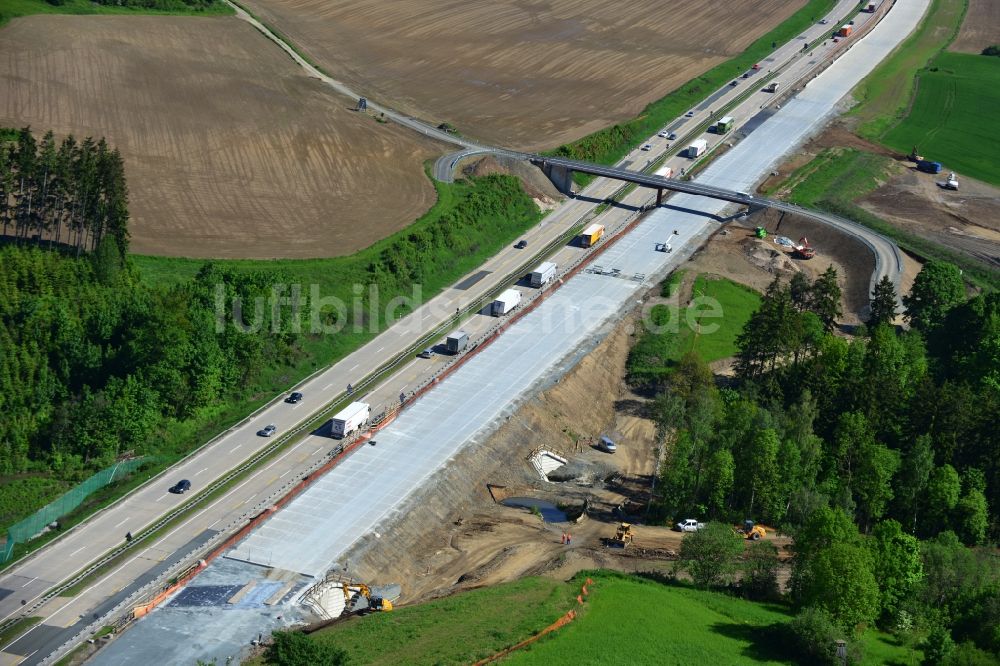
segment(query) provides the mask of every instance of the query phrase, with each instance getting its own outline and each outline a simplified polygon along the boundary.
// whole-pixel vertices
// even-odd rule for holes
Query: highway
[[[600,333],[601,328],[634,302],[645,286],[677,265],[718,224],[712,219],[725,209],[727,203],[684,193],[645,217],[602,254],[599,262],[606,270],[591,269],[568,278],[558,290],[506,330],[496,341],[472,358],[378,434],[378,447],[363,447],[242,541],[220,564],[208,567],[213,585],[223,583],[234,589],[264,579],[265,566],[315,577],[331,566],[350,569],[350,547],[363,537],[378,538],[386,532],[383,523],[399,513],[409,497],[462,448],[481,439],[558,366],[562,358]],[[243,624],[231,628],[230,614],[222,605],[193,608],[165,607],[139,623],[96,657],[95,664],[123,665],[130,655],[156,650],[185,661],[194,655],[188,647],[169,644],[169,639],[197,625],[210,637],[198,647],[201,658],[237,656],[248,628]],[[793,111],[773,116],[779,139],[767,133],[754,134],[710,165],[697,179],[714,187],[723,182],[744,189],[763,176],[782,151],[794,146],[795,130],[809,131],[822,123],[823,115],[797,116]],[[914,27],[927,3],[911,2],[881,30],[898,42]],[[830,94],[844,95],[868,70],[833,67],[821,76]],[[608,212],[621,219],[634,204],[648,197],[648,192],[637,191],[625,199],[629,205]],[[283,625],[282,621],[261,611],[255,618],[264,631]],[[654,251],[654,242],[671,238],[676,251],[668,255]],[[866,54],[877,63],[889,49]],[[295,611],[289,606],[284,621],[293,621]],[[646,276],[641,280],[629,279],[636,274]]]
[[[76,628],[113,595],[201,539],[210,539],[268,504],[303,469],[318,462],[334,445],[331,439],[314,435],[307,437],[217,501],[202,507],[153,546],[138,546],[121,566],[74,597],[58,597],[34,607],[45,591],[83,569],[98,556],[122,543],[125,531],[139,532],[186,499],[166,493],[166,488],[179,478],[190,478],[198,491],[239,463],[253,458],[269,441],[254,434],[263,424],[276,423],[281,433],[306,420],[340,395],[348,383],[355,383],[390,358],[405,351],[414,340],[449,321],[456,309],[464,309],[498,286],[527,260],[524,252],[508,249],[490,260],[466,280],[472,280],[483,271],[487,272],[467,289],[450,288],[346,358],[297,387],[307,398],[298,405],[286,405],[280,398],[225,433],[167,474],[142,488],[6,573],[0,580],[0,588],[9,592],[0,599],[0,619],[28,610],[47,619],[35,635],[51,633],[50,629]],[[592,212],[596,201],[601,201],[619,188],[618,184],[599,178],[525,235],[531,250],[545,246],[574,228]],[[425,382],[443,360],[427,363],[407,362],[403,372],[371,394],[374,404],[389,406],[400,390]],[[648,192],[638,191],[627,197],[622,206],[609,208],[602,220],[611,229],[622,226],[648,198]],[[480,316],[464,326],[474,333],[484,333],[493,322]],[[581,250],[569,247],[560,250],[558,256],[561,266],[574,262]],[[623,162],[653,161],[645,152],[636,151]],[[6,654],[15,659],[29,655],[24,647]],[[743,115],[752,118],[751,107]]]

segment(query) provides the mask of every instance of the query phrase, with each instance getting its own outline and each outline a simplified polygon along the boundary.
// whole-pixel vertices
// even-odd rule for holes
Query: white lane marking
[[[207,468],[204,468],[195,473],[195,476],[199,475],[204,472],[208,470],[209,468],[205,467]]]
[[[232,453],[241,448],[242,444],[238,444],[237,446],[232,449],[231,449],[229,453]]]
[[[314,451],[312,455],[316,455],[318,453],[323,450],[323,447],[319,447]]]
[[[376,350],[377,353],[383,351],[385,347],[383,346]]]
[[[352,371],[356,369],[359,365],[360,364],[356,364],[348,371]],[[380,349],[379,351],[381,351]]]
[[[71,557],[82,550],[85,549],[86,546],[81,546],[81,547],[72,552],[69,556]]]
[[[127,517],[121,521],[114,526],[115,528],[119,527],[130,519]]]
[[[23,585],[22,584],[22,588],[25,587],[26,587],[32,583],[36,580],[37,580],[37,576],[36,576]]]
[[[219,518],[207,527],[206,529],[210,529],[215,525],[221,521],[221,518]]]
[[[164,494],[155,501],[159,502],[168,496],[168,494]]]
[[[299,402],[301,403],[298,403],[291,409],[295,410],[302,406],[303,403]]]
[[[321,390],[325,391],[331,388],[331,387],[335,384],[331,383],[327,385]]]
[[[280,479],[287,475],[291,470],[289,470],[291,469],[287,470],[282,474],[278,477]]]

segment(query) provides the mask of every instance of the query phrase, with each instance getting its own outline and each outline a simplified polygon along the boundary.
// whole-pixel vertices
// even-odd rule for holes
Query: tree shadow
[[[720,635],[749,644],[741,650],[743,655],[755,661],[792,661],[797,663],[797,659],[791,649],[791,643],[787,623],[778,622],[764,626],[758,626],[750,624],[724,623],[715,623],[709,627],[710,631]]]

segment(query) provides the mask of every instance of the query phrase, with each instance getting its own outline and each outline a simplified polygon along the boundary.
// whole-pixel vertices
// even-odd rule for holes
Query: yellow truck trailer
[[[603,225],[597,224],[592,224],[584,230],[580,236],[581,242],[581,246],[587,248],[591,247],[596,244],[603,235],[605,228]]]

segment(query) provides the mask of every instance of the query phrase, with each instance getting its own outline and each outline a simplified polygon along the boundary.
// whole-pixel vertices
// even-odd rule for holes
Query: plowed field
[[[1000,3],[995,0],[970,0],[968,9],[957,38],[951,45],[950,50],[955,51],[979,54],[985,48],[992,45],[1000,45]]]
[[[422,171],[422,161],[440,153],[440,148],[399,127],[381,124],[349,110],[351,103],[308,77],[283,53],[245,22],[232,18],[34,16],[15,20],[0,31],[0,125],[50,128],[61,134],[104,136],[123,153],[131,196],[133,250],[137,253],[202,257],[319,257],[349,254],[409,224],[433,204],[435,192]]]
[[[645,105],[738,52],[805,4],[804,0],[633,0],[625,3],[602,0],[466,0],[462,2],[395,0],[354,0],[348,3],[325,0],[247,0],[246,5],[267,23],[276,28],[326,72],[378,100],[435,123],[448,121],[465,133],[500,145],[530,149],[552,147],[638,114]]]

